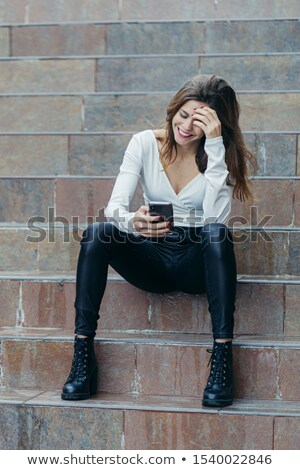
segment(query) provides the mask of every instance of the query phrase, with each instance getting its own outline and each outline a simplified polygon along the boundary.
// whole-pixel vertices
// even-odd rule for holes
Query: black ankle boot
[[[212,354],[208,365],[211,364],[211,369],[207,385],[204,391],[202,405],[209,407],[222,407],[231,405],[233,400],[232,397],[232,342],[230,341],[223,343],[215,342],[212,350],[206,350]]]
[[[81,338],[75,337],[74,348],[74,356],[71,369],[70,374],[62,390],[61,398],[65,400],[82,400],[90,398],[90,395],[97,393],[97,366],[94,348],[93,338]]]

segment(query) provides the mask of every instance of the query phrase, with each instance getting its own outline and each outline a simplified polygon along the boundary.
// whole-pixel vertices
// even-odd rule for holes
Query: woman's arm
[[[140,141],[137,136],[133,136],[128,145],[117,177],[109,202],[104,212],[108,221],[113,223],[122,231],[127,232],[131,232],[135,231],[133,224],[135,212],[129,212],[129,206],[132,198],[135,192],[142,168],[142,146]]]
[[[203,204],[203,213],[204,223],[216,222],[225,223],[231,211],[231,206],[232,192],[231,187],[226,184],[228,174],[228,170],[225,161],[225,148],[223,143],[221,123],[215,110],[207,106],[199,108],[195,108],[194,119],[194,124],[203,130],[206,136],[205,147],[205,151],[208,157],[207,168],[204,174],[207,182]]]
[[[162,236],[169,232],[170,228],[167,222],[160,222],[158,216],[150,216],[148,207],[142,206],[135,212],[129,212],[129,206],[136,189],[137,185],[142,169],[142,158],[143,146],[139,135],[134,135],[129,143],[125,153],[123,161],[118,175],[109,201],[104,213],[108,221],[113,223],[123,232],[138,234],[147,237],[155,237]],[[154,220],[157,223],[153,224]]]
[[[217,222],[225,223],[231,211],[232,188],[226,184],[228,173],[227,166],[225,162],[225,148],[223,144],[222,136],[220,136],[215,138],[206,140],[205,147],[205,151],[208,157],[207,169],[204,174],[207,181],[207,185],[203,205],[204,219],[204,223]]]

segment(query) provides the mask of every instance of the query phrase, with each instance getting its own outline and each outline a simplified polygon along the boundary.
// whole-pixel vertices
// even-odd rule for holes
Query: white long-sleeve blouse
[[[147,130],[133,135],[128,145],[108,204],[105,210],[106,219],[115,224],[121,231],[130,232],[136,232],[133,223],[134,212],[129,212],[129,206],[139,180],[143,190],[144,202],[145,206],[151,201],[165,201],[173,204],[174,218],[174,226],[202,226],[208,222],[215,222],[226,223],[231,210],[232,188],[226,184],[228,172],[225,160],[225,150],[222,137],[218,137],[211,139],[206,139],[205,146],[205,151],[208,157],[207,169],[204,173],[200,173],[195,177],[177,194],[174,190],[160,162],[157,140],[152,130]]]

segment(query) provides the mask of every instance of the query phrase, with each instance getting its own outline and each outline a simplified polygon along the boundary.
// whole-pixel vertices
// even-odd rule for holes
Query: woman
[[[108,222],[94,224],[88,227],[83,236],[77,271],[75,350],[71,371],[62,393],[62,398],[68,400],[86,399],[96,392],[97,365],[93,345],[99,314],[100,304],[106,287],[108,264],[112,267],[131,284],[149,292],[161,292],[180,291],[197,294],[206,292],[211,315],[214,343],[212,352],[210,373],[202,402],[204,406],[229,406],[232,402],[232,347],[236,286],[236,265],[231,235],[225,223],[230,213],[232,195],[242,200],[251,196],[247,179],[247,160],[252,160],[252,155],[245,147],[239,125],[239,107],[234,90],[222,79],[213,75],[199,75],[186,83],[175,95],[169,104],[164,127],[155,131],[147,130],[134,135],[128,146],[109,202],[105,212]],[[149,201],[162,201],[173,203],[174,223],[149,214]],[[129,206],[139,178],[143,187],[145,203],[135,213],[129,212]]]

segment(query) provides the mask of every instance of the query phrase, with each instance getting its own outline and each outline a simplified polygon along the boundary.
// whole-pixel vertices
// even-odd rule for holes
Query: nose
[[[185,130],[187,132],[191,130],[193,127],[193,118],[191,117],[189,118],[185,121],[185,125],[183,126],[187,129],[182,129]]]

